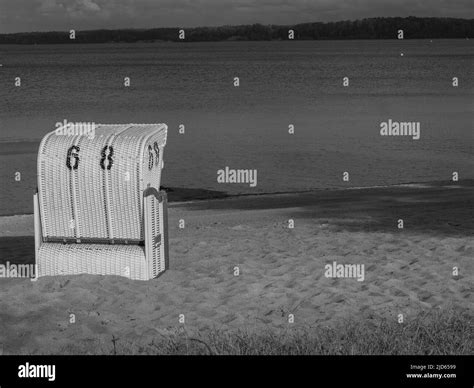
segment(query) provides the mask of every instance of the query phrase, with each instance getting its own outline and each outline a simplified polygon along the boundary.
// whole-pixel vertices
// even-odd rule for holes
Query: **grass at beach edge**
[[[227,330],[220,328],[208,328],[199,332],[188,330],[184,326],[164,335],[160,334],[147,343],[141,343],[119,338],[111,338],[110,343],[85,346],[69,344],[60,354],[154,355],[468,355],[473,353],[472,310],[433,310],[422,312],[400,324],[395,317],[389,319],[380,317],[369,320],[351,318],[343,320],[333,326],[305,326],[293,327],[289,324],[286,329],[249,329]]]

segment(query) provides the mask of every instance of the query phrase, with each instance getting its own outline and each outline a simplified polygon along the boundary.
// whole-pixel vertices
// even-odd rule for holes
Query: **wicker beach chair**
[[[160,190],[161,171],[163,166],[163,153],[167,137],[167,126],[163,124],[104,125],[95,125],[95,136],[81,134],[63,135],[55,131],[48,133],[40,143],[38,157],[38,189],[34,197],[35,237],[35,251],[38,276],[86,274],[117,275],[139,280],[148,280],[156,277],[168,267],[167,204],[166,192]]]

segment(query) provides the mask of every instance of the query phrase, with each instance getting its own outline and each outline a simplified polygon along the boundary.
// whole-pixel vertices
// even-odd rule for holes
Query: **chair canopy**
[[[151,187],[159,191],[163,161],[163,153],[167,137],[167,126],[163,124],[122,124],[112,125],[96,124],[94,133],[70,135],[60,134],[57,130],[47,134],[40,143],[38,158],[38,195],[41,223],[42,237],[44,241],[68,240],[85,241],[117,240],[138,241],[144,240],[144,227],[143,223],[144,199],[143,194],[146,189]]]

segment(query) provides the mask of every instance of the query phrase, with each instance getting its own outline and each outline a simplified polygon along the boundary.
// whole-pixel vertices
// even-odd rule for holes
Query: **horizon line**
[[[177,26],[171,27],[128,27],[85,29],[56,30],[40,31],[1,32],[0,31],[0,36],[22,34],[38,34],[51,33],[68,32],[72,30],[79,32],[110,31],[125,30],[132,31],[163,29],[173,30],[188,29],[198,29],[232,27],[252,26],[256,25],[270,27],[272,26],[277,27],[292,27],[311,24],[335,24],[343,22],[351,22],[375,19],[440,19],[453,20],[474,21],[474,18],[447,17],[431,16],[392,16],[388,17],[380,16],[373,17],[350,19],[343,19],[335,21],[311,21],[292,24],[283,24],[261,23],[233,24],[211,25],[205,25],[190,27]]]

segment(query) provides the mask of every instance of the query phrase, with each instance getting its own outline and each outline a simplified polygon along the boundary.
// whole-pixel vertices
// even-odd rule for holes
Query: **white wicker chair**
[[[38,190],[34,197],[35,233],[35,251],[38,277],[45,276],[83,274],[119,275],[139,280],[148,280],[157,276],[169,267],[167,225],[167,197],[165,191],[159,191],[163,161],[163,153],[167,137],[167,125],[161,124],[101,125],[96,126],[94,138],[90,138],[86,135],[59,135],[54,131],[47,134],[40,143],[38,158]]]

